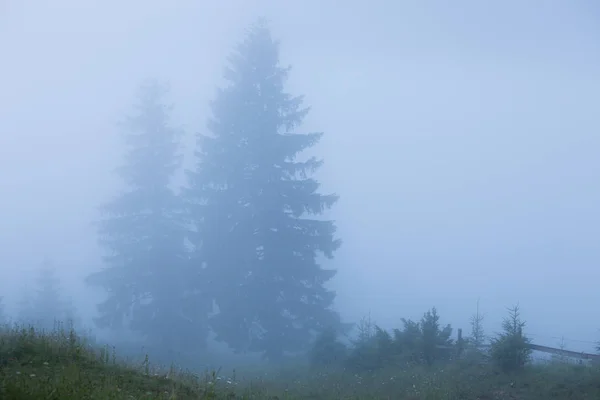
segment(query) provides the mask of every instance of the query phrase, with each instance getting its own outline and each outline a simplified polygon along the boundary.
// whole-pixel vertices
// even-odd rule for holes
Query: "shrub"
[[[377,327],[372,322],[370,316],[361,319],[357,326],[358,333],[357,337],[352,343],[352,348],[346,362],[346,366],[350,369],[357,371],[372,371],[381,368],[382,364],[380,360],[376,336]]]
[[[425,363],[430,366],[439,360],[449,360],[454,353],[453,342],[450,338],[452,331],[450,324],[441,329],[439,322],[439,315],[434,307],[424,314],[420,322],[416,322],[402,318],[403,329],[394,329],[392,334],[376,325],[371,323],[370,319],[363,319],[358,325],[359,333],[347,360],[347,366],[357,371],[371,371],[390,366]]]
[[[334,329],[326,329],[317,336],[308,355],[311,365],[316,366],[330,366],[341,365],[346,360],[347,354],[347,346],[338,340],[337,333]]]
[[[431,367],[436,360],[448,360],[452,355],[452,351],[451,347],[453,342],[450,338],[453,330],[449,324],[441,329],[439,322],[439,316],[435,307],[425,313],[421,320],[420,327],[421,328],[422,346],[421,351],[424,362]]]
[[[396,329],[394,330],[395,342],[398,349],[401,354],[404,361],[410,364],[420,363],[421,359],[421,354],[420,350],[422,346],[422,338],[420,325],[416,322],[408,319],[402,319],[403,326],[403,330]]]
[[[513,372],[521,369],[530,361],[532,351],[530,347],[531,340],[522,333],[526,323],[520,319],[519,305],[509,309],[509,316],[503,320],[502,326],[503,330],[496,338],[492,339],[491,350],[491,357],[494,363],[505,372]]]

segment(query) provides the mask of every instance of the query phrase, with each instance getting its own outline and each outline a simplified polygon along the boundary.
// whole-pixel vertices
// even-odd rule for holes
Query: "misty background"
[[[130,110],[138,84],[146,78],[157,78],[170,83],[174,123],[184,126],[190,151],[194,133],[204,130],[209,103],[220,83],[225,60],[250,23],[260,16],[268,17],[274,36],[282,41],[282,63],[293,65],[288,90],[303,95],[312,110],[302,131],[322,131],[326,134],[316,150],[326,161],[318,176],[325,192],[337,192],[342,198],[328,216],[336,220],[343,243],[334,260],[324,265],[339,270],[332,283],[338,294],[336,303],[345,321],[354,322],[368,313],[383,327],[397,326],[402,317],[418,319],[431,306],[437,307],[444,322],[465,330],[479,298],[488,333],[499,331],[505,308],[519,302],[533,343],[555,346],[563,335],[570,350],[590,350],[600,337],[597,307],[600,302],[600,160],[597,153],[600,145],[600,7],[592,1],[415,2],[391,1],[159,1],[2,0],[0,4],[0,287],[10,310],[30,283],[44,258],[51,258],[80,315],[90,324],[100,295],[84,285],[83,278],[102,265],[93,222],[98,219],[98,206],[117,192],[119,181],[113,170],[122,161],[122,144],[116,122]]]

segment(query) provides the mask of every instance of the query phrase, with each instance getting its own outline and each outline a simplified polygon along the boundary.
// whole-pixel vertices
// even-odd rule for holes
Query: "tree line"
[[[177,192],[172,187],[173,176],[182,168],[182,130],[171,121],[172,106],[166,102],[167,86],[152,80],[141,84],[135,109],[121,124],[127,152],[118,173],[126,189],[101,206],[102,216],[98,224],[99,243],[104,250],[103,268],[87,277],[87,284],[105,289],[106,297],[98,306],[97,325],[106,329],[129,329],[140,334],[150,343],[186,352],[204,349],[210,332],[236,352],[258,352],[270,360],[280,360],[286,353],[306,351],[313,335],[327,328],[340,329],[344,326],[332,306],[335,294],[325,286],[337,272],[320,265],[319,257],[332,258],[341,243],[334,222],[323,218],[322,214],[336,203],[338,195],[320,193],[320,184],[313,175],[324,161],[305,153],[321,140],[323,133],[304,133],[299,129],[310,108],[303,105],[303,97],[290,94],[284,89],[290,68],[279,63],[279,45],[263,20],[249,28],[245,39],[232,51],[223,75],[227,83],[210,103],[211,117],[196,136],[193,168],[185,171],[187,183]]]
[[[471,331],[468,337],[463,338],[460,334],[456,340],[452,339],[452,328],[450,324],[444,326],[440,324],[440,317],[435,307],[425,312],[420,320],[401,319],[402,327],[389,331],[380,327],[371,321],[370,317],[362,319],[358,325],[358,334],[349,344],[339,339],[339,333],[331,329],[321,332],[316,338],[308,355],[309,362],[315,367],[339,367],[358,372],[371,372],[391,367],[402,368],[423,365],[430,367],[435,364],[457,362],[464,367],[486,364],[491,364],[504,372],[513,372],[521,370],[532,360],[531,340],[524,332],[525,322],[521,317],[518,305],[508,309],[508,316],[503,319],[501,332],[491,337],[486,336],[483,326],[484,315],[480,313],[478,304],[477,311],[470,319]],[[487,350],[482,348],[487,343],[491,344]]]

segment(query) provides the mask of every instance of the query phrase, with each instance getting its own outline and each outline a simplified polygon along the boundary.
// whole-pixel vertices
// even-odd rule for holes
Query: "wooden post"
[[[462,354],[464,347],[464,342],[462,336],[462,330],[463,329],[459,328],[457,334],[458,332],[457,345],[457,358],[459,358]]]

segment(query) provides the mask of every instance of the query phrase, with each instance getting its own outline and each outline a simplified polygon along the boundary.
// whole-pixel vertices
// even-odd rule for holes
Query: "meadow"
[[[36,331],[32,326],[4,326],[0,335],[0,398],[29,400],[112,399],[348,399],[466,400],[551,399],[600,399],[600,371],[598,367],[559,362],[529,365],[516,373],[504,373],[489,364],[462,360],[431,366],[391,367],[371,372],[355,373],[339,367],[313,368],[303,363],[291,363],[282,367],[235,370],[196,371],[180,370],[175,363],[168,368],[155,366],[147,355],[140,354],[140,361],[127,361],[119,357],[110,346],[97,346],[71,329],[56,328],[51,332]]]

